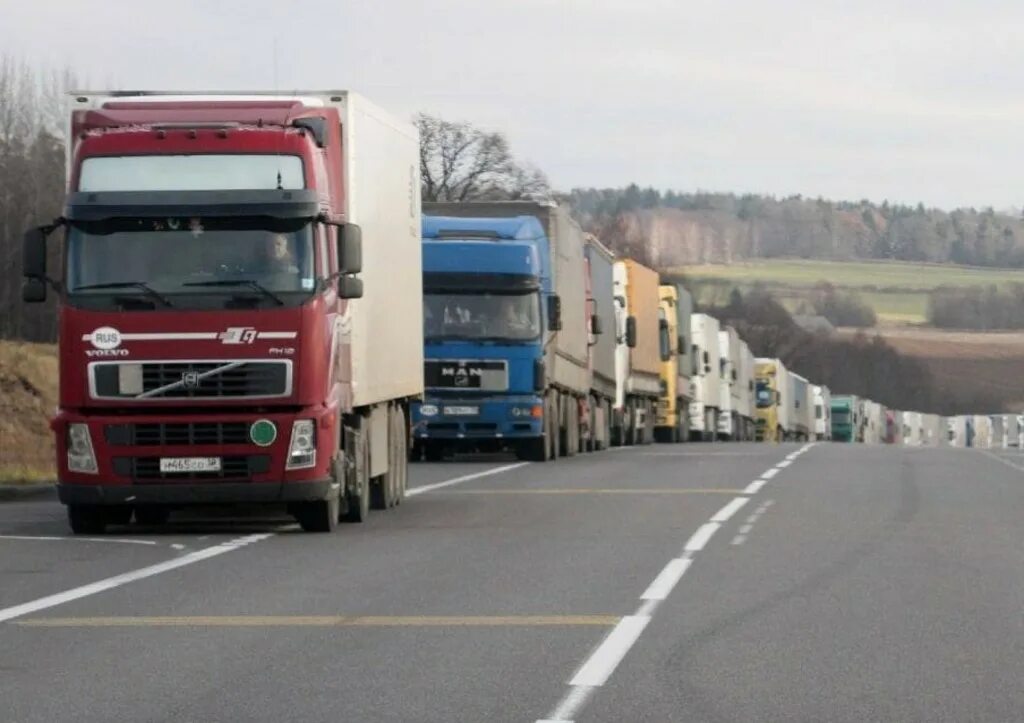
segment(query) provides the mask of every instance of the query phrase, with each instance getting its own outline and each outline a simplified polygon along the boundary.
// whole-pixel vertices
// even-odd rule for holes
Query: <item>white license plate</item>
[[[160,458],[160,469],[161,473],[218,472],[221,470],[221,458],[215,457],[190,457],[186,458]]]
[[[475,406],[445,406],[443,409],[443,414],[451,416],[474,416],[479,414],[479,407]]]

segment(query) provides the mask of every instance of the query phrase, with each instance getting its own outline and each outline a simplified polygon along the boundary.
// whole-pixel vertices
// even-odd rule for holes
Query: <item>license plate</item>
[[[161,473],[218,472],[221,470],[221,458],[215,457],[190,457],[186,458],[160,458],[160,469]]]
[[[474,416],[479,414],[479,407],[475,406],[445,406],[443,409],[443,414],[451,416]]]

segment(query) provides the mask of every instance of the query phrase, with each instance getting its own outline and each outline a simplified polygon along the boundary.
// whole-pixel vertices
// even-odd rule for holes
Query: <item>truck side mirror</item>
[[[344,299],[357,299],[363,297],[363,281],[357,277],[351,276],[343,276],[338,279],[338,297]]]
[[[680,335],[677,340],[677,354],[682,355],[686,354],[686,343],[685,336]]]
[[[24,281],[22,291],[22,300],[27,303],[39,303],[45,301],[47,296],[46,259],[46,240],[47,234],[43,228],[38,227],[28,231],[23,235],[22,252],[22,266]]]
[[[601,317],[595,314],[591,316],[591,333],[596,336],[597,335],[601,335],[603,332],[602,322]]]
[[[626,345],[630,348],[635,348],[637,343],[637,336],[636,319],[633,315],[626,318]]]
[[[548,326],[550,331],[560,331],[562,328],[562,309],[560,296],[554,294],[549,297],[547,309],[548,313]]]
[[[362,269],[362,256],[361,229],[358,225],[348,223],[338,227],[337,240],[338,274],[343,275],[360,273]]]

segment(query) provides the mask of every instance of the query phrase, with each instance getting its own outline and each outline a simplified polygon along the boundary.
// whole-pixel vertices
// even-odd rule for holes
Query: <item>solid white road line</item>
[[[406,491],[406,496],[411,497],[439,489],[490,476],[513,470],[528,465],[530,462],[520,462],[462,476],[436,483],[411,488]]]
[[[689,539],[684,547],[684,552],[694,553],[702,550],[707,543],[720,527],[719,523],[709,522],[703,524]]]
[[[760,479],[751,483],[744,489],[743,493],[748,495],[752,495],[757,494],[760,490],[767,482],[768,480]]]
[[[764,472],[761,476],[764,480],[769,480],[773,478],[778,474],[779,470],[773,468]]]
[[[41,541],[67,541],[82,542],[105,543],[126,544],[145,545],[154,546],[160,544],[155,541],[131,539],[105,538],[93,538],[69,536],[32,536],[10,535],[0,535],[0,540]]]
[[[633,616],[623,617],[571,680],[569,685],[597,687],[604,684],[632,646],[650,621],[651,617]]]
[[[0,610],[0,622],[6,621],[99,593],[217,556],[240,549],[250,544],[272,537],[274,533],[266,533],[241,537],[161,563],[142,568],[22,604]]]
[[[641,600],[665,600],[688,569],[692,562],[690,558],[674,558],[666,565],[655,579],[641,596]]]
[[[740,509],[749,501],[749,497],[736,497],[719,510],[714,516],[710,518],[710,522],[723,523],[727,521]]]
[[[789,460],[783,460],[776,465],[777,468],[782,469],[783,469],[791,465],[793,463]]]

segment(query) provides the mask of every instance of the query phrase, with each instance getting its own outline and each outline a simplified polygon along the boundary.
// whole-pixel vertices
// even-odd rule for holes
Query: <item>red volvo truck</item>
[[[362,521],[370,509],[398,505],[407,485],[408,404],[423,395],[422,308],[418,138],[415,129],[348,91],[281,95],[253,93],[73,93],[70,97],[67,198],[62,218],[25,233],[23,299],[44,302],[49,288],[59,295],[60,403],[52,424],[57,440],[58,492],[74,532],[97,534],[109,524],[161,524],[175,506],[242,503],[284,504],[306,531],[331,531],[339,520]],[[61,243],[62,268],[47,274],[46,243]]]

